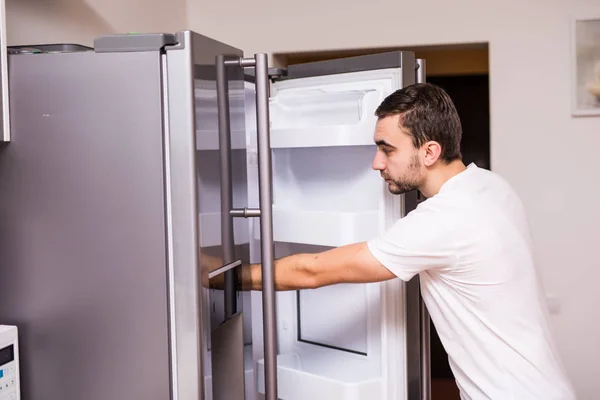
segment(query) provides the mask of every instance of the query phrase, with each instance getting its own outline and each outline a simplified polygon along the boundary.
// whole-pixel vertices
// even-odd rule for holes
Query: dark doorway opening
[[[428,81],[441,87],[450,95],[460,116],[463,129],[463,136],[461,148],[465,164],[473,162],[482,168],[490,169],[490,124],[489,101],[489,74],[473,74],[471,75],[447,76],[436,76],[428,77]]]
[[[480,168],[490,169],[490,123],[489,100],[489,75],[482,73],[465,75],[433,76],[428,77],[428,82],[438,85],[446,91],[454,102],[461,120],[463,131],[463,138],[461,144],[461,150],[465,164],[475,163]],[[431,360],[432,400],[461,400],[455,383],[454,376],[449,366],[447,354],[444,349],[436,330],[433,321],[430,326],[430,352]]]

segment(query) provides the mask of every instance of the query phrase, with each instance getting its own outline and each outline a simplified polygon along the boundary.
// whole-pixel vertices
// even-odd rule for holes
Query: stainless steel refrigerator
[[[283,70],[268,67],[265,53],[244,59],[243,51],[188,30],[174,34],[139,34],[98,37],[92,48],[74,45],[35,45],[10,48],[7,63],[10,131],[0,149],[0,323],[19,326],[23,400],[66,400],[329,399],[418,399],[428,397],[428,319],[419,297],[418,280],[358,285],[338,285],[312,290],[277,292],[273,290],[273,259],[297,252],[312,252],[368,239],[381,232],[416,206],[416,195],[391,196],[377,172],[372,172],[374,109],[392,91],[424,79],[424,62],[404,51],[293,65]],[[236,282],[236,271],[247,262],[263,262],[264,291],[248,291]],[[223,273],[225,290],[210,289],[206,282]],[[222,267],[209,273],[209,264],[216,262]]]

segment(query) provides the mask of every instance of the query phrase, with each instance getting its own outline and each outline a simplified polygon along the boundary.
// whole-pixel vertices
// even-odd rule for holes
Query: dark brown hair
[[[414,146],[418,148],[428,141],[437,141],[442,148],[440,158],[447,163],[457,159],[461,159],[460,144],[462,136],[462,129],[461,122],[453,102],[447,93],[441,88],[435,85],[427,83],[421,83],[408,86],[391,94],[380,104],[375,113],[379,119],[395,115],[400,115],[400,124],[412,137]]]

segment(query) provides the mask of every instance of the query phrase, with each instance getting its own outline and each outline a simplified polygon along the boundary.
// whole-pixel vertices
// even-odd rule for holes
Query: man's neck
[[[423,185],[419,189],[422,194],[427,198],[430,198],[436,195],[440,191],[442,187],[448,180],[462,172],[467,168],[461,160],[457,160],[453,161],[448,164],[443,164],[440,159],[436,165],[430,168],[428,172],[428,175]]]

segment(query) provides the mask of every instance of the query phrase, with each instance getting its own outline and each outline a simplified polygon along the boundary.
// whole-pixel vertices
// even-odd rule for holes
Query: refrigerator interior
[[[292,254],[318,252],[342,245],[369,240],[384,230],[394,218],[389,209],[400,209],[400,198],[388,193],[387,186],[371,165],[376,149],[373,140],[376,106],[389,94],[401,85],[399,69],[388,69],[277,81],[272,86],[270,103],[271,141],[273,160],[273,222],[276,259]],[[348,284],[330,286],[317,289],[277,293],[277,329],[279,341],[278,374],[279,395],[286,399],[327,398],[380,398],[382,389],[382,323],[380,284]],[[256,328],[253,332],[254,355],[257,362],[256,384],[259,393],[263,393],[262,330]],[[252,220],[251,261],[260,262],[260,224]],[[250,162],[248,169],[250,203],[258,203],[257,166]],[[261,293],[252,293],[252,325],[261,327]],[[257,152],[253,121],[247,120],[249,155]],[[254,116],[252,104],[248,103],[248,116]]]

